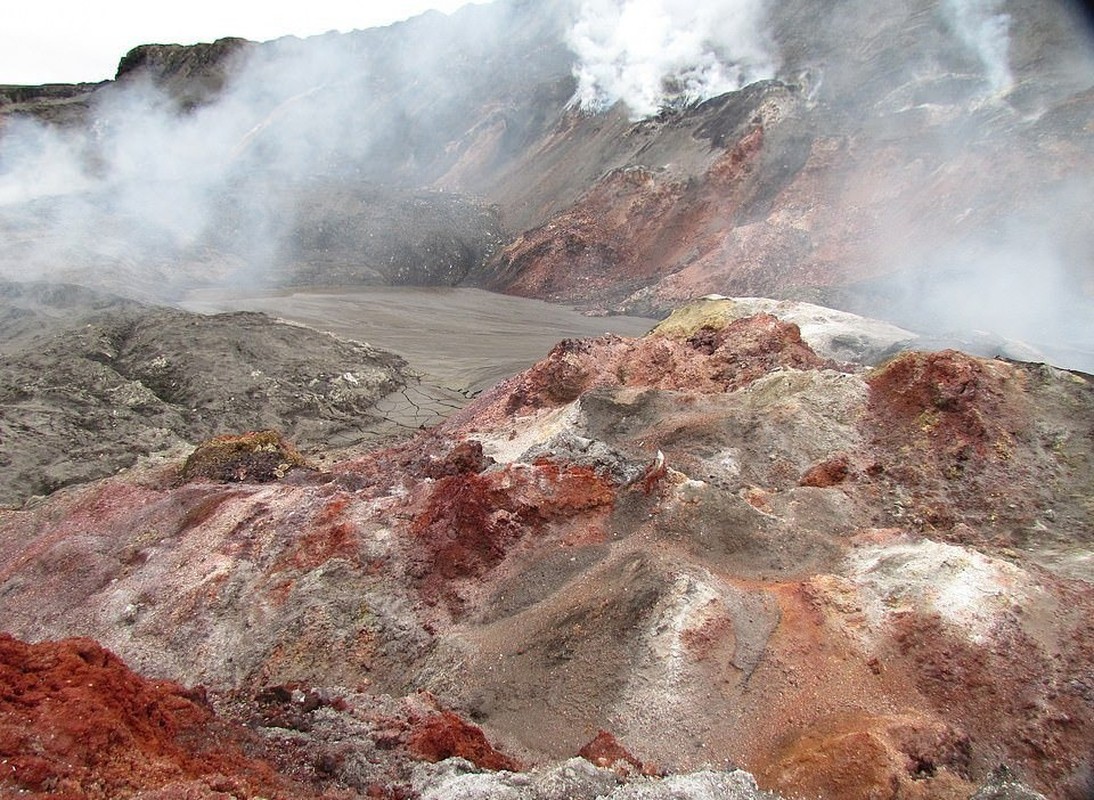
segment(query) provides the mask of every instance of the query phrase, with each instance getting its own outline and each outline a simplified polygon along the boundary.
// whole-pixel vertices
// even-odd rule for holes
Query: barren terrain
[[[510,800],[1086,800],[1094,795],[1094,318],[1094,34],[1080,6],[1055,0],[849,0],[833,5],[496,0],[379,29],[263,43],[147,44],[123,55],[115,81],[0,90],[0,796],[32,798]],[[650,48],[603,32],[667,36]]]

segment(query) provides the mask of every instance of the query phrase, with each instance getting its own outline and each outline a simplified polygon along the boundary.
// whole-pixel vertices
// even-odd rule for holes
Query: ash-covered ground
[[[127,300],[112,294],[73,285],[7,282],[0,285],[0,434],[3,477],[0,481],[0,504],[15,505],[74,483],[105,477],[145,459],[160,459],[218,435],[273,428],[304,449],[330,454],[401,438],[441,421],[489,385],[531,364],[561,336],[644,333],[655,322],[636,318],[587,318],[563,307],[471,290],[399,289],[311,292],[189,302],[189,308],[226,313],[202,314]]]

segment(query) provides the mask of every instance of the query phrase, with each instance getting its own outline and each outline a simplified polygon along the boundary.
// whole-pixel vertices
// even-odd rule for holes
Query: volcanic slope
[[[217,711],[292,754],[292,778],[328,790],[364,793],[372,781],[432,796],[547,796],[543,781],[594,775],[563,760],[609,733],[633,755],[616,769],[674,775],[614,789],[628,796],[654,786],[674,797],[729,796],[737,764],[783,796],[965,798],[1019,780],[1052,798],[1084,798],[1091,793],[1092,681],[1091,500],[1094,495],[1094,389],[1088,376],[1041,365],[975,358],[955,351],[903,353],[870,368],[824,356],[823,339],[769,314],[735,317],[732,300],[709,300],[641,339],[564,340],[534,367],[496,386],[438,427],[299,479],[227,485],[199,477],[177,486],[177,465],[149,466],[57,493],[22,510],[0,511],[0,606],[11,635],[31,641],[92,636],[147,676],[205,686]],[[431,785],[400,753],[482,758],[481,767],[541,765],[530,777],[431,771]],[[423,717],[446,719],[445,746],[425,745],[413,731]],[[479,725],[499,755],[461,727]],[[863,326],[864,348],[879,346]]]
[[[0,271],[78,277],[145,297],[175,296],[193,286],[343,284],[470,285],[609,311],[657,315],[709,292],[818,301],[937,334],[957,329],[991,330],[1038,345],[1054,362],[1094,372],[1088,319],[1091,315],[1091,239],[1087,200],[1093,183],[1094,56],[1089,27],[1076,3],[1047,0],[990,4],[848,0],[838,10],[794,0],[769,8],[760,25],[771,65],[764,78],[697,102],[667,91],[659,113],[635,112],[625,95],[582,107],[578,75],[590,67],[574,48],[587,3],[498,0],[447,16],[432,14],[384,29],[258,44],[229,39],[194,47],[138,46],[122,60],[116,80],[93,86],[8,88],[0,91],[4,149]],[[976,44],[957,13],[996,33],[994,56]]]
[[[78,286],[40,283],[0,283],[0,463],[0,504],[15,504],[73,483],[100,478],[136,463],[139,458],[178,452],[212,436],[275,428],[304,446],[330,450],[397,438],[438,420],[467,401],[457,393],[424,381],[399,357],[361,343],[322,334],[303,326],[280,323],[260,313],[233,313],[208,316],[148,305]]]

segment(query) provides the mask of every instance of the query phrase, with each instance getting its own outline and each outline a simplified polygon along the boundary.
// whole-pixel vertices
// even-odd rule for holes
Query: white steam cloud
[[[185,77],[156,82],[139,70],[94,93],[85,124],[54,125],[19,116],[0,117],[0,277],[99,281],[114,290],[172,298],[182,286],[221,281],[278,280],[276,270],[293,268],[298,219],[310,225],[324,197],[317,185],[367,187],[400,180],[399,169],[415,167],[408,140],[430,133],[450,107],[460,110],[463,71],[434,69],[419,52],[447,54],[472,35],[459,27],[474,28],[475,41],[495,42],[501,27],[473,26],[485,13],[455,18],[452,25],[465,38],[456,42],[439,13],[401,24],[407,44],[381,29],[352,35],[280,40],[262,45],[243,44],[223,57],[224,86],[192,103]],[[435,116],[420,123],[425,133],[411,134],[423,108]],[[376,67],[377,51],[389,60],[384,73]],[[379,74],[396,88],[374,88]],[[397,242],[417,242],[412,229]]]
[[[668,104],[699,102],[774,75],[776,64],[765,28],[764,0],[717,0],[700,4],[686,0],[583,0],[568,40],[579,62],[575,69],[578,85],[573,104],[590,111],[600,111],[622,100],[634,119],[652,116]]]
[[[147,258],[150,252],[171,259],[202,241],[215,217],[215,198],[241,177],[232,152],[265,109],[247,81],[241,81],[239,91],[229,91],[220,101],[181,116],[166,93],[143,82],[119,85],[97,97],[92,126],[61,129],[24,118],[7,121],[0,158],[0,229],[6,234],[0,273],[21,277],[78,276],[83,269],[115,268]],[[241,237],[262,240],[264,231],[246,230]],[[26,251],[13,251],[13,241],[25,240]]]
[[[1009,63],[1010,31],[1011,17],[1001,11],[1002,0],[943,0],[942,7],[959,37],[976,55],[983,66],[992,94],[1002,94],[1009,90],[1014,82]]]
[[[954,335],[954,344],[968,349],[960,339],[972,332],[986,333],[1034,348],[1031,358],[1087,371],[1094,370],[1094,309],[1085,264],[1090,264],[1092,214],[1089,206],[1090,182],[1078,180],[1051,188],[1034,191],[1034,208],[993,220],[991,228],[972,230],[949,241],[937,241],[937,237],[921,236],[930,246],[907,249],[891,261],[901,268],[901,277],[890,286],[898,293],[878,309],[905,326],[935,335]]]

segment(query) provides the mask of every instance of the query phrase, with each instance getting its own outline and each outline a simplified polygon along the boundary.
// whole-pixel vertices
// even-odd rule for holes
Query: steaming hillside
[[[389,28],[262,44],[229,39],[190,48],[145,45],[124,56],[117,80],[103,85],[5,90],[1,188],[4,268],[9,275],[59,276],[152,297],[173,297],[192,286],[329,284],[474,285],[599,309],[660,314],[689,297],[709,293],[804,298],[889,318],[932,334],[981,329],[1036,344],[1055,362],[1091,369],[1091,311],[1091,111],[1092,39],[1079,10],[1065,3],[842,3],[834,11],[803,3],[724,2],[652,16],[642,4],[496,1],[446,17],[434,13]]]
[[[781,1],[500,0],[375,30],[261,44],[230,38],[199,46],[141,45],[122,57],[116,80],[94,85],[0,88],[0,448],[0,794],[34,798],[513,800],[791,800],[1086,800],[1094,794],[1094,381],[1094,225],[1094,45],[1080,8],[1048,0]],[[533,298],[581,307],[585,318]]]

